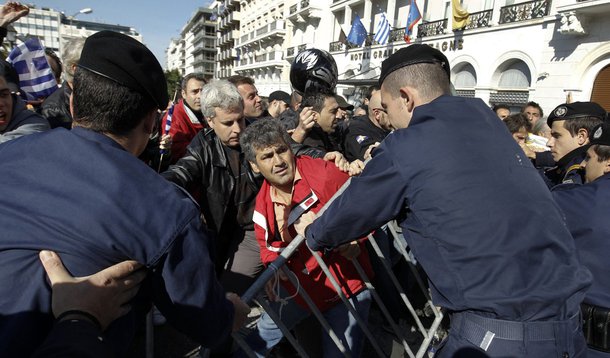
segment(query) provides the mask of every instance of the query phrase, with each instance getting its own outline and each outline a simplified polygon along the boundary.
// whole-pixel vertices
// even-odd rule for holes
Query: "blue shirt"
[[[430,103],[416,108],[408,128],[397,130],[386,138],[360,176],[352,179],[350,186],[306,231],[308,245],[315,250],[334,246],[361,236],[392,219],[398,218],[408,243],[428,276],[434,303],[453,311],[472,310],[484,315],[511,320],[546,320],[569,317],[576,312],[590,282],[590,273],[577,261],[573,240],[549,191],[530,161],[509,134],[505,126],[481,100],[442,96]]]
[[[37,256],[40,249],[49,249],[58,252],[68,270],[75,276],[89,275],[118,262],[129,259],[145,264],[150,271],[148,278],[151,289],[145,299],[153,301],[172,325],[204,345],[215,345],[230,334],[233,317],[233,307],[216,279],[210,252],[210,240],[201,223],[199,210],[187,194],[163,178],[107,136],[78,127],[70,131],[60,128],[41,134],[35,134],[0,145],[0,226],[2,233],[0,240],[0,283],[0,352],[7,356],[28,356],[43,341],[52,323],[50,291],[46,276]],[[117,351],[129,349],[128,340],[134,333],[133,316],[118,320],[107,329],[107,335]]]
[[[610,220],[608,216],[610,212],[610,174],[606,174],[592,182],[582,185],[562,185],[554,188],[553,195],[565,215],[567,225],[574,238],[577,250],[582,264],[590,270],[593,276],[593,283],[584,300],[587,303],[610,309],[610,267],[608,263],[608,257],[610,257]]]

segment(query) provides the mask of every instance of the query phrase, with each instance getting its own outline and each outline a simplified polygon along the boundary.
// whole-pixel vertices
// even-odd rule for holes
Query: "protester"
[[[414,44],[399,50],[383,62],[380,79],[382,104],[395,131],[385,139],[359,177],[353,178],[350,185],[305,232],[310,249],[316,250],[336,247],[355,237],[361,236],[392,219],[398,219],[410,248],[428,276],[434,304],[443,307],[450,314],[451,326],[448,338],[435,356],[443,358],[468,350],[493,356],[540,357],[561,354],[572,357],[585,356],[585,346],[578,307],[591,280],[590,272],[579,263],[572,238],[565,226],[560,212],[543,182],[497,116],[479,99],[470,99],[450,96],[449,62],[441,52],[427,45]]]
[[[267,111],[272,118],[278,119],[282,113],[290,108],[290,98],[291,98],[289,94],[283,91],[273,91],[269,96],[269,105]]]
[[[169,152],[170,162],[172,165],[185,155],[187,147],[195,136],[203,129],[208,127],[202,113],[201,92],[207,81],[202,73],[189,73],[182,79],[181,86],[181,92],[182,98],[177,103],[173,105],[169,134],[172,138],[172,144]],[[168,110],[161,121],[161,130],[163,135],[168,134],[165,127],[170,112]]]
[[[142,263],[151,273],[147,287],[132,312],[111,324],[107,331],[107,341],[117,355],[124,355],[135,332],[135,319],[153,302],[173,326],[204,346],[215,346],[244,322],[249,309],[236,295],[227,296],[217,280],[211,257],[212,244],[200,218],[199,209],[187,194],[158,175],[137,158],[146,145],[159,109],[165,108],[168,98],[164,73],[154,55],[142,44],[129,36],[102,30],[86,39],[74,78],[73,104],[74,128],[70,131],[60,128],[38,135],[29,136],[3,145],[0,155],[3,164],[0,168],[0,225],[2,229],[0,257],[4,265],[0,273],[0,295],[4,298],[0,304],[0,351],[7,356],[29,356],[48,333],[53,323],[50,292],[40,265],[35,263],[40,249],[59,251],[67,268],[76,276],[85,276],[127,259]]]
[[[39,115],[27,109],[25,103],[16,93],[19,91],[17,74],[12,66],[4,60],[0,60],[0,144],[23,136],[46,131],[50,128],[47,120],[43,118]]]
[[[41,113],[49,122],[51,128],[62,127],[67,129],[71,128],[73,119],[70,110],[70,97],[72,93],[74,73],[78,64],[85,39],[83,38],[75,38],[67,42],[63,56],[65,68],[63,72],[64,81],[61,87],[48,97],[44,101],[41,106]]]
[[[495,104],[492,109],[501,120],[503,120],[508,117],[511,113],[510,109],[508,105],[502,104]]]
[[[257,121],[248,127],[240,139],[244,153],[254,172],[263,176],[265,180],[258,194],[253,218],[262,261],[267,265],[274,261],[285,247],[296,237],[296,227],[304,227],[313,221],[317,212],[325,205],[348,178],[347,174],[340,171],[332,163],[306,157],[295,157],[290,148],[290,138],[280,123],[274,120]],[[301,290],[306,291],[352,356],[359,356],[363,343],[364,336],[355,319],[341,302],[339,296],[313,256],[308,249],[304,248],[293,254],[287,264],[298,283],[298,288],[286,281],[282,283],[282,298],[293,297],[286,305],[276,301],[272,305],[281,312],[282,322],[289,330],[311,314],[306,303],[297,293]],[[357,259],[365,270],[368,277],[372,276],[369,260],[363,245],[353,241],[324,254],[324,261],[332,270],[334,279],[342,285],[342,291],[354,306],[361,319],[366,320],[372,297],[350,260]],[[262,357],[281,340],[283,334],[266,312],[257,323],[257,330],[246,338],[252,348]],[[336,357],[343,356],[329,336],[325,334],[321,337],[324,357]],[[279,300],[274,289],[280,283],[274,280],[267,285],[267,293],[271,299]]]
[[[252,78],[238,75],[235,75],[228,78],[228,81],[235,85],[243,99],[244,105],[244,115],[248,124],[263,116],[264,109],[262,105],[260,96]]]

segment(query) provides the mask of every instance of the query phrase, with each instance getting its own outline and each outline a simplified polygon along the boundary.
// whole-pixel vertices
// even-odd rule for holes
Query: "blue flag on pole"
[[[411,43],[411,38],[412,30],[415,25],[422,17],[415,0],[410,0],[410,7],[407,22],[405,29],[404,39],[407,43]]]
[[[34,100],[47,97],[57,89],[57,83],[45,56],[45,52],[43,47],[38,38],[33,37],[28,39],[23,43],[14,48],[10,53],[6,61],[11,63],[15,69],[19,77],[19,84],[22,94],[25,94],[27,100]]]
[[[378,43],[382,45],[386,44],[389,38],[390,30],[390,25],[385,15],[386,14],[382,12],[380,21],[378,24],[377,29],[375,33],[374,40]]]
[[[356,17],[353,23],[347,39],[348,42],[358,46],[362,46],[366,38],[367,32],[358,15],[356,13]]]

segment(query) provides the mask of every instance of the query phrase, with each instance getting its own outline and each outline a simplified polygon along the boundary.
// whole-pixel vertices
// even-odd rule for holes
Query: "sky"
[[[68,16],[72,15],[84,8],[92,8],[93,12],[89,14],[79,14],[75,19],[122,25],[132,27],[142,35],[144,44],[155,54],[161,64],[165,69],[165,52],[171,38],[179,37],[181,30],[198,7],[207,7],[211,0],[148,0],[125,0],[121,1],[113,0],[23,0],[23,4],[32,4],[39,8],[50,8],[64,13]]]

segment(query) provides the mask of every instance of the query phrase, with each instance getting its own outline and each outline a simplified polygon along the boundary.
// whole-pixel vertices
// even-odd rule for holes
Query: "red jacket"
[[[291,206],[295,210],[304,209],[304,213],[311,210],[316,214],[344,183],[348,179],[348,175],[338,170],[334,164],[318,159],[314,159],[307,157],[295,157],[297,167],[302,178],[295,184]],[[323,311],[332,307],[340,300],[332,285],[319,266],[317,262],[306,247],[302,246],[288,260],[287,266],[297,277],[302,290],[305,289],[319,309]],[[257,196],[255,211],[253,217],[256,237],[261,249],[261,257],[263,264],[267,265],[276,259],[282,250],[288,243],[283,242],[279,236],[275,221],[274,206],[270,196],[271,185],[265,180]],[[323,254],[323,258],[348,298],[360,292],[365,286],[352,263],[337,252],[332,251]],[[361,242],[361,251],[358,260],[369,278],[373,276],[366,248]],[[286,281],[283,285],[292,296],[296,292],[290,281]],[[296,296],[297,302],[303,306],[307,307],[302,297]]]
[[[182,98],[174,107],[170,129],[169,133],[172,137],[171,158],[171,164],[173,164],[185,155],[186,148],[199,131],[207,126],[200,123],[195,123],[189,118]],[[161,123],[162,130],[162,134],[165,134],[165,124],[167,119],[168,113],[166,113]]]

